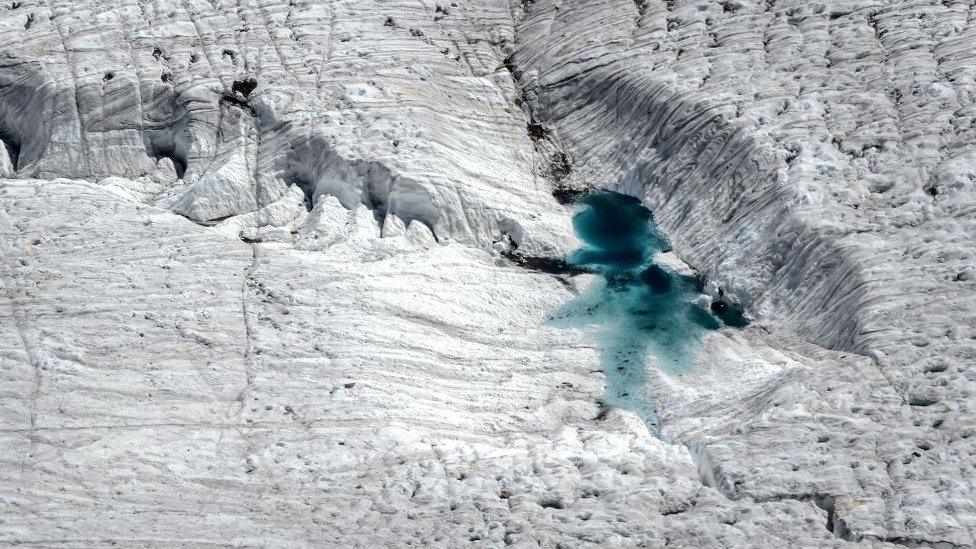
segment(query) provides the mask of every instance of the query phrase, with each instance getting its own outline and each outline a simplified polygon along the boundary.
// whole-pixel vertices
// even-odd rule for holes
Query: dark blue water
[[[711,312],[690,303],[702,290],[699,279],[682,275],[654,262],[654,256],[670,249],[667,240],[654,225],[652,213],[632,197],[600,190],[577,200],[581,207],[573,220],[575,231],[584,245],[569,256],[568,263],[595,271],[601,275],[602,280],[563,306],[552,315],[552,322],[559,326],[584,330],[595,339],[600,349],[602,368],[607,377],[606,393],[602,401],[604,405],[632,410],[645,420],[652,432],[657,432],[657,414],[646,390],[647,381],[645,365],[649,354],[655,358],[658,365],[668,373],[680,373],[689,370],[700,347],[700,338],[705,331],[720,329],[723,325],[740,326],[746,324],[740,313],[720,305]]]

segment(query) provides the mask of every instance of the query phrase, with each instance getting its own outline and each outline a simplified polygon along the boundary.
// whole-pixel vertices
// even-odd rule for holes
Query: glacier
[[[0,546],[59,547],[973,547],[976,543],[976,441],[970,405],[976,405],[976,8],[969,0],[453,0],[16,0],[0,9]],[[592,263],[593,235],[580,229],[580,199],[612,195],[637,212],[652,211],[655,231],[636,225],[638,257],[620,276]],[[665,324],[694,334],[671,346],[632,304],[671,283]],[[615,346],[634,367],[615,379]]]

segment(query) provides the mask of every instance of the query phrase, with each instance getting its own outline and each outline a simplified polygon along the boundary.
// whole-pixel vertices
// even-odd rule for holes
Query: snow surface
[[[0,5],[0,246],[0,544],[29,546],[514,547],[970,547],[976,545],[976,426],[970,406],[976,405],[976,7],[969,1],[633,0],[438,1],[308,0],[24,0]],[[590,274],[556,275],[532,268],[581,247],[572,227],[573,206],[555,199],[588,188],[608,188],[640,198],[675,248],[666,265],[703,273],[708,298],[744,306],[752,323],[705,333],[693,369],[668,374],[647,354],[645,391],[658,410],[660,439],[632,412],[600,406],[605,384],[599,346],[586,332],[555,326],[548,317],[599,282]]]

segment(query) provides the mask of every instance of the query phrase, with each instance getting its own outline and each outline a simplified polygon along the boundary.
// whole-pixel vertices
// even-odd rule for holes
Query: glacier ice
[[[976,224],[976,29],[973,3],[962,0],[732,0],[456,0],[123,0],[119,2],[18,0],[0,5],[0,501],[0,545],[47,545],[567,547],[971,547],[976,545],[976,470],[972,468],[976,308],[973,235]],[[650,211],[672,249],[635,274],[611,277],[565,261],[575,250],[591,248],[574,231],[572,197],[600,189],[632,196]],[[611,345],[646,350],[643,393],[654,408],[658,438],[632,409],[597,404],[608,396],[603,335],[618,323],[629,329]],[[704,281],[689,310],[707,327],[679,315],[666,321],[698,331],[668,367],[665,333],[647,333],[633,303],[656,288],[688,296],[699,289],[675,273]],[[549,316],[587,301],[622,312],[607,319],[568,316],[569,330]]]

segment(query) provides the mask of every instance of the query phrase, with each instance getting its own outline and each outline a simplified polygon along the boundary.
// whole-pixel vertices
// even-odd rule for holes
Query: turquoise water
[[[632,197],[602,190],[584,196],[577,200],[581,207],[573,220],[575,231],[584,245],[569,256],[568,263],[589,269],[601,275],[600,281],[553,313],[551,322],[560,327],[582,329],[595,339],[600,349],[602,368],[608,380],[603,405],[631,410],[644,419],[651,431],[656,433],[658,424],[656,411],[646,391],[646,358],[651,354],[661,368],[672,374],[688,371],[700,347],[700,338],[705,331],[719,329],[724,325],[741,326],[746,323],[740,313],[718,304],[710,312],[690,303],[702,290],[699,279],[682,275],[654,262],[654,256],[670,249],[667,240],[654,225],[652,213]]]

